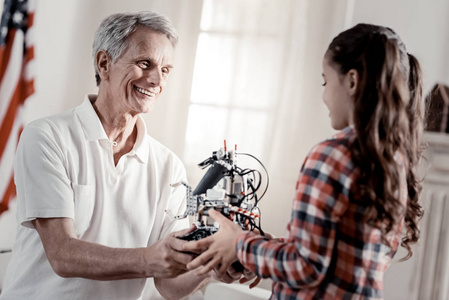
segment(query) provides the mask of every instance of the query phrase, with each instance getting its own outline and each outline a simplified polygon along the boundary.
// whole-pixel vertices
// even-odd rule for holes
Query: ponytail
[[[397,195],[397,188],[400,184],[400,173],[395,157],[398,152],[406,157],[406,149],[409,142],[409,120],[407,112],[409,93],[405,78],[400,69],[401,62],[397,43],[382,33],[375,32],[370,35],[360,58],[362,63],[361,74],[361,81],[358,87],[359,92],[356,96],[354,104],[354,124],[357,135],[352,151],[361,171],[358,183],[362,197],[366,202],[366,223],[381,230],[382,240],[388,244],[386,236],[400,221],[404,217],[405,209]]]
[[[409,79],[410,101],[408,107],[408,113],[410,121],[410,133],[412,137],[416,142],[420,142],[424,126],[424,115],[425,113],[424,102],[422,98],[423,89],[422,88],[422,73],[419,62],[417,60],[413,55],[407,53],[409,61],[410,69],[409,75]],[[416,144],[413,154],[419,158],[421,153],[420,144]]]
[[[417,171],[416,169],[422,154],[421,138],[424,126],[423,122],[425,110],[422,95],[422,72],[418,61],[413,55],[408,54],[410,69],[409,78],[410,100],[407,110],[408,116],[410,121],[409,126],[410,136],[414,142],[407,148],[408,152],[408,156],[410,163],[409,170],[407,177],[408,193],[409,197],[405,217],[406,233],[402,240],[401,245],[408,250],[408,255],[401,260],[406,260],[411,257],[412,251],[409,244],[417,242],[420,236],[420,231],[418,227],[418,221],[423,215],[423,211],[421,206],[418,201],[419,195],[422,189],[421,183],[417,177]]]

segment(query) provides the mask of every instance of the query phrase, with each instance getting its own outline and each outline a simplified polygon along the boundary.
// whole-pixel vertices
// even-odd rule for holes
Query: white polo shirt
[[[129,248],[149,246],[169,233],[189,226],[188,220],[175,221],[164,212],[169,209],[174,215],[185,211],[185,192],[182,188],[172,189],[169,184],[186,180],[184,167],[176,155],[148,135],[142,117],[137,120],[137,139],[133,150],[121,157],[118,165],[114,165],[112,146],[91,103],[97,97],[89,94],[81,105],[70,111],[32,122],[23,130],[15,159],[15,183],[17,187],[17,219],[19,224],[12,257],[7,270],[1,299],[140,299],[146,280],[140,279],[109,281],[98,281],[79,278],[62,278],[55,274],[46,257],[40,238],[31,221],[37,218],[67,217],[73,219],[76,233],[79,239],[112,247]]]

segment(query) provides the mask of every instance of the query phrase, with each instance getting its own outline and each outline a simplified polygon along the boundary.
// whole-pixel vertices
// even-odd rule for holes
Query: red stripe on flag
[[[8,209],[9,205],[9,200],[16,196],[16,187],[15,187],[13,175],[12,175],[8,186],[6,191],[1,200],[0,205],[0,214],[1,214]]]
[[[33,58],[34,60],[34,47],[29,47],[31,48],[27,48],[25,54],[24,59],[24,63],[26,64],[32,60]]]
[[[31,28],[34,24],[34,19],[35,13],[33,12],[28,12],[27,28]]]
[[[22,85],[21,92],[21,100],[20,98],[21,104],[24,104],[25,100],[35,92],[34,87],[34,79],[32,79],[28,81],[23,81],[21,87]]]
[[[9,138],[17,113],[19,106],[23,101],[21,98],[21,81],[19,81],[19,84],[17,84],[16,88],[10,102],[9,101],[9,106],[2,123],[0,129],[0,157],[2,157],[5,148]]]
[[[27,46],[24,58],[24,63],[25,65],[33,59],[34,59],[34,48],[32,43],[28,46]],[[33,26],[34,22],[34,12],[32,12],[28,14],[28,19],[27,28],[29,29]]]
[[[0,47],[0,82],[2,82],[6,71],[11,54],[11,51],[14,43],[14,39],[16,34],[16,29],[10,29],[8,33],[6,40],[5,46],[4,47]]]

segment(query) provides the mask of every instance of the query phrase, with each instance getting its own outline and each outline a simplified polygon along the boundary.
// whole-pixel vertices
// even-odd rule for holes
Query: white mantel
[[[424,175],[423,189],[421,198],[421,202],[424,208],[424,216],[420,222],[421,235],[421,239],[417,248],[416,253],[418,257],[415,271],[413,275],[411,287],[414,289],[414,300],[426,299],[439,300],[445,300],[449,299],[449,186],[449,134],[434,132],[425,132],[425,140],[428,144],[428,148],[424,152],[424,158],[421,164],[421,174]]]

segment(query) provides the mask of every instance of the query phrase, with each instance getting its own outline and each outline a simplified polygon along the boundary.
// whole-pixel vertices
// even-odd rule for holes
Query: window
[[[287,13],[288,9],[278,7],[288,1],[256,0],[204,0],[197,48],[185,141],[184,160],[187,166],[195,165],[209,156],[212,152],[223,146],[223,140],[227,140],[230,146],[237,144],[239,151],[253,154],[263,161],[265,145],[271,137],[272,121],[269,113],[276,108],[282,71],[282,61],[285,26],[288,17],[281,15]]]

